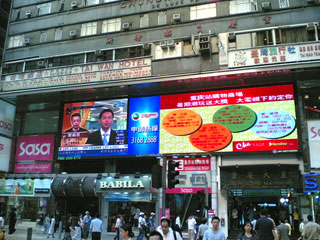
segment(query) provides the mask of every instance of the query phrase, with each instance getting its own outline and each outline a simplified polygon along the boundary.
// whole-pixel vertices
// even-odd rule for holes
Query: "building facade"
[[[225,232],[242,224],[245,218],[251,218],[254,211],[266,206],[277,221],[280,209],[291,222],[294,209],[303,217],[310,212],[310,198],[303,194],[301,176],[306,171],[316,171],[318,156],[310,146],[318,141],[310,138],[313,132],[317,138],[319,111],[319,62],[320,58],[319,25],[320,7],[317,0],[244,0],[222,1],[190,0],[135,0],[123,1],[101,0],[80,0],[30,1],[20,0],[12,2],[1,75],[1,96],[4,106],[15,107],[12,131],[1,135],[12,151],[4,171],[8,187],[13,189],[18,178],[26,185],[30,175],[34,180],[52,178],[50,193],[54,196],[47,205],[52,209],[63,209],[64,213],[90,210],[102,213],[110,231],[112,224],[112,216],[127,209],[140,209],[147,213],[155,211],[160,215],[162,191],[151,188],[152,166],[172,159],[180,162],[180,182],[175,189],[166,189],[166,208],[172,217],[179,214],[185,219],[191,212],[184,211],[198,191],[208,192],[208,205],[223,221],[222,227]],[[92,134],[102,126],[102,109],[112,109],[111,133],[106,138],[108,146],[92,140]],[[11,191],[1,195],[13,197],[17,203],[20,195]],[[33,192],[32,196],[39,200],[32,205],[38,209],[42,200]],[[7,198],[3,198],[4,207],[9,206]],[[79,122],[76,128],[73,123],[77,117]]]

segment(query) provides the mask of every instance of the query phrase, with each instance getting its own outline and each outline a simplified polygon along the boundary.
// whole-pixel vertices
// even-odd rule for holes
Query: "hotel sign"
[[[101,63],[97,64],[90,64],[66,67],[62,68],[46,69],[39,71],[29,72],[17,74],[6,75],[2,86],[2,91],[11,91],[23,89],[29,89],[45,87],[62,86],[78,84],[83,84],[105,82],[124,79],[147,77],[152,75],[151,62],[151,58],[141,58],[139,59],[134,59]]]
[[[312,44],[295,44],[284,46],[275,46],[235,51],[230,51],[228,54],[228,67],[232,68],[263,65],[269,65],[282,63],[307,61],[320,59],[320,43],[314,43]]]

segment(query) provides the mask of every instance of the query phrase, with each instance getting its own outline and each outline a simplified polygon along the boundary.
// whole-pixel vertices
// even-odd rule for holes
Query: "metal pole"
[[[206,177],[206,183],[205,181],[206,187],[206,191],[205,206],[205,218],[208,218],[208,207],[207,209],[208,205],[208,200],[209,196],[208,189],[208,180]]]
[[[166,190],[166,172],[167,164],[167,160],[166,156],[163,156],[162,161],[163,159],[162,175],[162,216],[165,216],[166,200],[165,202]]]

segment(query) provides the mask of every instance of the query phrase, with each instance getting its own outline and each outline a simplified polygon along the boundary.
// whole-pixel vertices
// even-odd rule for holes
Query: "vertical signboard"
[[[158,154],[159,150],[159,126],[160,96],[150,97],[136,98],[130,99],[129,124],[129,155],[146,154]]]
[[[9,167],[11,152],[11,147],[12,141],[11,139],[0,136],[0,171],[5,171],[5,172],[9,171]]]
[[[12,136],[13,130],[13,126],[15,114],[15,106],[6,102],[2,100],[0,100],[0,133],[8,136]]]
[[[308,128],[308,138],[309,144],[310,160],[310,164],[311,168],[320,168],[320,147],[319,149],[320,143],[320,120],[312,120],[307,122]]]

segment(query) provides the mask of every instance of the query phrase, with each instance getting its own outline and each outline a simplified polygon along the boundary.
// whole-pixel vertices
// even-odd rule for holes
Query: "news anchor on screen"
[[[64,132],[84,132],[89,130],[80,127],[81,121],[81,115],[78,113],[74,113],[73,115],[72,113],[70,120],[72,127],[69,129]]]
[[[103,109],[100,113],[99,118],[99,122],[101,126],[102,127],[98,130],[94,132],[89,134],[86,144],[99,145],[106,145],[104,146],[111,145],[116,145],[117,143],[116,139],[117,135],[116,131],[111,129],[112,124],[113,122],[114,114],[112,110],[110,109]]]

